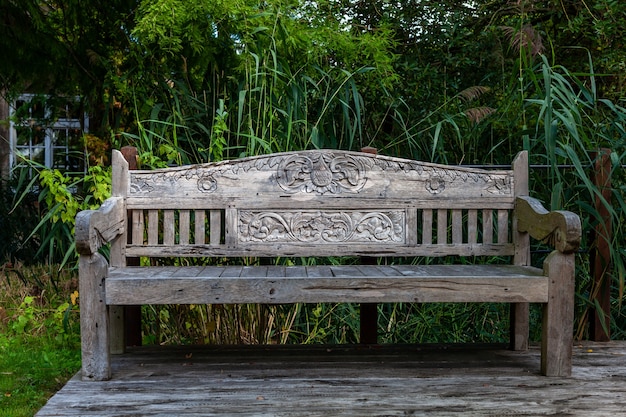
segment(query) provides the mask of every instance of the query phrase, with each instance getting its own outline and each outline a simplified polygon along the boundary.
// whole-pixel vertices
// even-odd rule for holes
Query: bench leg
[[[528,349],[529,341],[529,303],[515,303],[510,305],[510,349],[517,351],[524,351]]]
[[[125,311],[124,306],[110,306],[109,308],[110,348],[110,353],[114,355],[119,354],[124,354],[126,346],[125,333]]]
[[[377,334],[378,318],[378,309],[376,303],[362,303],[360,306],[360,344],[377,344],[378,342]]]
[[[82,380],[92,380],[97,381],[111,379],[109,347],[109,326],[108,309],[105,302],[104,282],[107,276],[108,266],[106,259],[101,254],[97,253],[91,256],[80,256],[79,265],[80,320],[81,328]]]
[[[574,254],[563,254],[555,250],[546,259],[544,263],[544,272],[549,278],[549,302],[543,306],[542,340],[541,349],[541,371],[545,376],[571,377],[572,365],[573,329],[574,314],[575,278]]]

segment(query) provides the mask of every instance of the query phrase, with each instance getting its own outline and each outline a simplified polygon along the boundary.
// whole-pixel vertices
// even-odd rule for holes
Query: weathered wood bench
[[[315,150],[268,155],[215,163],[146,171],[130,171],[120,152],[113,152],[113,195],[98,210],[79,212],[76,223],[76,242],[79,253],[83,379],[92,380],[110,379],[110,353],[124,351],[123,325],[120,306],[154,304],[298,303],[339,302],[370,303],[403,302],[511,302],[511,348],[521,350],[528,348],[528,303],[543,304],[541,372],[549,376],[566,376],[571,374],[574,303],[574,255],[582,232],[578,215],[564,211],[548,212],[528,194],[528,153],[520,151],[510,170],[484,170],[434,164],[355,152],[332,150]],[[127,266],[130,257],[326,257],[378,257],[387,260],[378,265],[312,266],[212,266],[200,267]],[[545,260],[543,270],[531,266],[529,236],[550,243],[555,249]],[[462,264],[436,265],[410,261],[420,257],[453,256],[468,258]],[[506,265],[480,264],[475,259],[493,256],[511,260]],[[110,266],[98,251],[110,241]]]

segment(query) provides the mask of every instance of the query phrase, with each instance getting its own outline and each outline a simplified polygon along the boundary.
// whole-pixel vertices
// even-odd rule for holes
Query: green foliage
[[[49,274],[58,269],[54,267],[16,267],[11,271],[5,271],[8,279],[0,281],[0,370],[0,408],[2,416],[15,417],[26,417],[34,415],[52,393],[59,389],[80,367],[79,320],[76,301],[77,297],[75,276],[66,272],[56,280]],[[30,279],[26,280],[16,279],[18,275],[22,277],[38,276],[38,280]]]
[[[626,154],[626,109],[607,100],[598,98],[592,64],[590,61],[591,73],[583,75],[588,81],[560,66],[551,66],[545,57],[534,81],[539,87],[536,98],[529,98],[530,111],[538,111],[535,134],[528,144],[535,161],[548,167],[544,176],[539,176],[534,183],[537,187],[536,193],[553,209],[564,207],[579,213],[586,231],[606,221],[593,203],[597,200],[607,209],[612,224],[610,250],[613,275],[606,275],[604,279],[613,279],[617,290],[618,308],[614,310],[613,322],[618,330],[625,317],[621,302],[625,288],[624,275],[626,268],[624,255],[626,248],[623,242],[625,209],[624,198],[624,174],[621,162]],[[613,195],[609,202],[604,198],[600,188],[593,180],[594,153],[603,148],[611,149]],[[580,277],[585,284],[580,287],[579,299],[584,305],[578,328],[579,338],[584,336],[588,313],[595,307],[594,295],[597,288],[585,272],[581,272]],[[595,251],[594,242],[583,240],[583,247]],[[583,271],[587,269],[588,261],[583,258],[579,264]],[[566,171],[559,166],[571,166]]]
[[[39,243],[39,248],[35,255],[36,260],[42,257],[52,263],[58,262],[62,267],[70,259],[75,256],[73,237],[74,233],[75,217],[78,211],[98,207],[111,193],[111,170],[96,166],[90,167],[86,175],[77,178],[56,170],[47,169],[33,165],[32,168],[40,168],[39,175],[31,180],[31,187],[27,187],[20,197],[16,200],[13,210],[17,210],[32,191],[32,186],[38,178],[41,186],[38,199],[43,205],[41,218],[25,239],[27,241],[34,239]],[[82,193],[78,193],[79,189]]]
[[[40,220],[40,214],[37,205],[37,196],[27,188],[27,170],[22,170],[17,177],[9,181],[0,181],[0,259],[3,263],[7,262],[12,263],[18,260],[25,261],[35,261],[35,255],[39,248],[37,239],[26,240]],[[22,193],[24,193],[19,204],[15,204]]]
[[[184,305],[144,306],[143,311],[143,326],[144,344],[272,344],[281,343],[326,344],[359,343],[359,305],[346,303],[334,304],[315,304],[271,305]],[[380,343],[505,343],[508,339],[508,326],[509,312],[508,305],[492,304],[397,304],[382,304],[378,306],[379,318],[378,323]],[[540,334],[539,315],[533,319],[533,340],[537,340]]]
[[[39,175],[42,185],[46,191],[42,195],[44,201],[49,209],[49,218],[54,223],[61,222],[65,224],[72,223],[79,209],[79,203],[71,192],[69,188],[72,184],[72,178],[62,174],[58,169],[52,170],[43,170]]]
[[[224,100],[219,100],[219,106],[216,112],[215,121],[212,128],[209,147],[210,160],[215,161],[221,161],[224,157],[224,151],[228,144],[226,137],[228,130],[227,118],[228,114],[224,106]]]
[[[364,107],[366,102],[375,100],[395,83],[392,31],[384,30],[356,33],[344,28],[337,17],[321,21],[305,15],[308,5],[295,1],[279,1],[264,3],[227,2],[208,5],[204,2],[186,3],[171,0],[166,7],[146,3],[140,7],[134,34],[140,44],[163,57],[155,61],[155,68],[168,67],[167,79],[155,81],[163,90],[140,103],[151,103],[149,107],[134,105],[136,132],[123,132],[119,144],[133,143],[147,159],[150,154],[166,162],[199,162],[217,158],[313,147],[357,148],[367,144],[363,127],[367,122]],[[211,29],[197,31],[199,13],[210,18],[205,22]],[[144,88],[135,84],[133,92],[138,95]],[[182,61],[185,69],[178,70]]]

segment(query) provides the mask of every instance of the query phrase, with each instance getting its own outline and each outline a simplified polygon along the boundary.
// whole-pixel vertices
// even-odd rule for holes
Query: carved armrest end
[[[119,197],[114,197],[106,200],[98,210],[85,210],[78,213],[76,217],[75,235],[77,252],[82,255],[91,255],[97,252],[99,248],[112,240],[117,236],[124,233],[125,221],[123,199]]]
[[[528,232],[533,238],[549,244],[562,253],[570,253],[574,252],[579,248],[581,239],[581,222],[578,215],[569,211],[549,211],[545,209],[539,200],[526,196],[516,198],[516,205],[517,223],[518,231],[523,233]]]

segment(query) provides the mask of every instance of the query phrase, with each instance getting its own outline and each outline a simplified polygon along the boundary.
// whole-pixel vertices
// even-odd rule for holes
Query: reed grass
[[[315,304],[265,305],[172,305],[143,307],[143,327],[144,343],[149,344],[348,344],[359,343],[360,305],[349,303],[320,303]],[[502,304],[469,304],[463,303],[431,304],[390,303],[378,305],[378,343],[506,343],[508,339],[509,307]],[[533,340],[538,340],[540,328],[536,314],[533,329]]]

